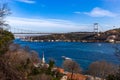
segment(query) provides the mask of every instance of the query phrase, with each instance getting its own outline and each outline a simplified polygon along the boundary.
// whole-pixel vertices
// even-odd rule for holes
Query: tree
[[[117,80],[115,76],[116,75],[111,74],[107,76],[106,79],[107,80]]]
[[[30,51],[31,62],[32,61],[34,63],[40,63],[41,61],[37,52],[33,51]]]
[[[8,51],[9,46],[12,42],[12,41],[14,38],[13,34],[7,31],[3,31],[1,35],[0,33],[0,54],[2,54]],[[1,33],[1,29],[0,31]]]
[[[28,79],[31,80],[53,80],[52,76],[44,74],[44,73],[34,76],[32,76]]]
[[[95,61],[97,62],[92,62],[94,63],[90,64],[88,71],[89,74],[93,76],[95,77],[93,78],[97,77],[101,77],[100,78],[104,79],[110,74],[112,74],[116,72],[117,71],[116,68],[117,70],[116,66],[112,65],[114,64],[108,63],[105,61]]]
[[[6,23],[5,17],[9,15],[10,14],[11,14],[9,7],[8,9],[8,4],[6,3],[0,3],[0,27],[3,31],[3,29],[8,29],[9,28],[9,24]]]
[[[24,61],[20,60],[20,57],[18,60],[18,57],[15,57],[19,55],[20,54],[16,55],[15,55],[11,53],[7,53],[3,55],[1,55],[0,60],[0,73],[3,73],[1,74],[0,75],[0,80],[26,80],[26,76],[23,70],[24,67],[22,66],[25,64],[20,63]]]
[[[119,68],[116,73],[115,75],[117,80],[120,80],[120,65]]]
[[[116,72],[116,73],[108,75],[106,78],[106,80],[120,80],[120,65],[118,69]]]
[[[78,73],[81,72],[81,68],[80,68],[79,64],[72,60],[65,60],[63,63],[63,68],[67,71],[71,72],[71,80],[72,80],[73,75],[74,73]]]
[[[14,52],[19,50],[19,49],[22,47],[18,44],[13,43],[9,45],[9,49],[7,49],[11,52]]]
[[[49,62],[49,67],[47,69],[46,73],[50,75],[53,75],[52,68],[54,67],[55,61],[52,59],[50,59]]]
[[[5,53],[8,49],[8,47],[10,43],[14,38],[13,34],[7,31],[9,28],[9,26],[6,22],[5,17],[10,14],[10,9],[8,8],[8,4],[6,3],[0,3],[0,54],[1,54]]]

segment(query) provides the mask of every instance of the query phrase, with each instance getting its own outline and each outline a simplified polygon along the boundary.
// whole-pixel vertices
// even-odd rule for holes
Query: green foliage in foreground
[[[60,74],[53,71],[52,70],[52,69],[54,65],[54,61],[50,61],[49,64],[50,66],[48,68],[45,66],[38,67],[38,68],[33,65],[34,62],[38,62],[41,63],[41,62],[39,58],[35,52],[29,51],[25,49],[27,48],[23,48],[16,44],[11,44],[14,39],[14,37],[12,33],[4,30],[2,29],[0,29],[0,80],[60,80],[61,76],[57,76]]]
[[[4,30],[0,30],[0,54],[1,54],[5,53],[8,49],[9,44],[11,43],[14,38],[13,34],[10,32]]]
[[[115,74],[108,75],[106,79],[107,80],[120,80],[120,66],[118,70]]]

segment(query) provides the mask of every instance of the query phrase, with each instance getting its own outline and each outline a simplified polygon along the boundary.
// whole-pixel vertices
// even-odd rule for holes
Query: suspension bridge
[[[12,28],[15,30],[13,31],[10,30],[10,32],[12,32],[14,34],[22,34],[20,35],[25,34],[41,34],[39,35],[44,34],[62,34],[73,33],[71,32],[56,32],[58,33],[54,32],[41,32],[30,30],[23,29],[17,28]],[[86,33],[91,34],[96,33],[94,32],[89,32],[86,31],[82,32],[73,32],[75,33],[79,34],[77,33],[82,34],[88,34]]]
[[[28,29],[23,29],[25,28],[21,29],[23,28],[17,28],[12,26],[12,27],[7,28],[7,30],[8,30],[14,34],[22,34],[20,35],[25,34],[36,34],[40,35],[45,34],[65,34],[70,32],[56,32],[58,33],[54,32],[41,32]],[[100,25],[99,27],[98,23],[94,23],[93,26],[93,31],[89,32],[87,30],[85,31],[80,31],[79,34],[90,34],[99,33],[100,30],[99,29]],[[78,34],[77,31],[76,33]]]
[[[65,40],[66,42],[66,40],[61,38],[61,37],[65,36],[66,35],[72,35],[72,34],[76,35],[76,34],[80,36],[86,36],[84,35],[91,36],[95,34],[98,34],[99,32],[99,28],[98,23],[94,23],[93,25],[93,29],[92,30],[94,31],[89,32],[86,30],[87,31],[82,31],[82,30],[78,32],[60,32],[62,33],[58,32],[57,33],[55,32],[44,32],[34,31],[34,29],[32,30],[28,29],[23,27],[23,28],[24,29],[15,27],[11,26],[13,27],[8,26],[10,27],[5,26],[7,27],[1,27],[5,30],[7,30],[14,34],[14,37],[17,38],[27,41],[43,41],[41,42],[46,41],[58,41]],[[59,38],[55,40],[52,40],[55,38],[50,37],[52,38],[44,38],[46,37],[41,35],[49,35],[56,36],[58,34],[59,35],[63,35],[63,36],[59,36],[60,38],[59,40]],[[71,40],[67,40],[68,41],[72,40],[70,39]],[[43,37],[40,37],[41,36]]]
[[[94,23],[93,27],[93,31],[90,32],[86,31],[81,32],[83,31],[79,32],[68,32],[64,33],[66,32],[60,32],[62,33],[58,32],[59,33],[53,32],[41,32],[28,29],[24,29],[15,27],[11,26],[13,27],[6,27],[8,28],[4,27],[2,28],[5,29],[6,29],[14,34],[15,38],[19,38],[29,40],[31,40],[31,38],[39,36],[46,35],[59,34],[66,34],[70,33],[79,34],[86,34],[91,35],[99,33],[99,28],[98,23]]]

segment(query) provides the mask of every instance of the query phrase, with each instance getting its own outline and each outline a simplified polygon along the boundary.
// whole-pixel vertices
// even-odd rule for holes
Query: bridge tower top
[[[99,27],[98,24],[99,23],[94,23],[93,30],[93,32],[98,34],[99,32],[99,28],[97,27]]]

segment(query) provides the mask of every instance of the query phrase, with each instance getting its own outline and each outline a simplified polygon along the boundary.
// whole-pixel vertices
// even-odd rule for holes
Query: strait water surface
[[[116,50],[112,47],[117,45],[120,49],[120,44],[104,43],[89,43],[73,42],[34,42],[22,41],[18,39],[17,38],[14,42],[21,45],[22,46],[29,46],[31,50],[34,50],[38,52],[41,59],[42,55],[42,54],[44,50],[44,53],[46,61],[47,61],[52,58],[53,59],[54,59],[57,66],[62,66],[62,62],[63,62],[62,56],[65,56],[71,58],[79,63],[80,65],[83,69],[87,69],[90,63],[94,62],[95,61],[101,60],[105,60],[109,62],[115,63],[116,64],[120,64],[120,62],[116,56],[114,55],[115,51]]]

